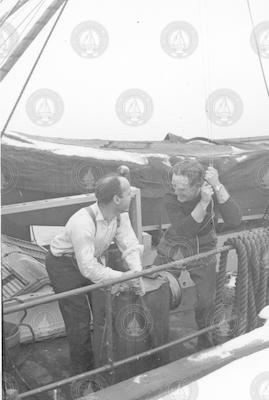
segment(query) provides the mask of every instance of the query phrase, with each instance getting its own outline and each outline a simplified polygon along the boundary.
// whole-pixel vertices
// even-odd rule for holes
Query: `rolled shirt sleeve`
[[[122,257],[126,262],[128,266],[131,271],[142,271],[142,265],[141,260],[143,252],[144,247],[139,243],[131,224],[128,212],[120,214],[120,224],[116,231],[115,240],[118,247],[122,254]]]
[[[99,283],[107,279],[119,278],[124,274],[120,271],[116,271],[99,263],[97,259],[94,255],[95,250],[94,245],[95,227],[94,222],[84,218],[81,218],[79,222],[77,221],[69,226],[69,230],[70,238],[72,242],[78,265],[80,271],[82,275],[89,279],[94,283]]]

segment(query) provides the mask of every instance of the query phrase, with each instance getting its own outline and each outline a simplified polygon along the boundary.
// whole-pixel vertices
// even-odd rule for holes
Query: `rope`
[[[238,268],[235,289],[235,294],[232,307],[232,321],[229,326],[229,331],[225,336],[221,331],[221,325],[218,326],[212,335],[212,339],[215,345],[233,337],[239,336],[256,328],[259,326],[259,321],[258,314],[269,302],[269,264],[267,252],[269,255],[269,229],[263,228],[256,229],[258,230],[245,232],[234,238],[229,238],[225,241],[224,246],[230,245],[235,249],[238,260]],[[216,288],[216,296],[213,319],[215,321],[221,321],[225,311],[225,306],[224,302],[225,296],[225,281],[228,256],[228,252],[221,253]]]
[[[253,34],[256,47],[259,61],[260,69],[261,67],[262,77],[264,82],[267,95],[269,98],[269,89],[268,85],[264,68],[261,57],[260,47],[257,38],[256,30],[255,28],[253,14],[251,8],[250,1],[248,0],[246,0],[251,23],[252,27]]]
[[[4,135],[7,128],[12,117],[27,86],[38,63],[48,43],[50,38],[53,33],[60,18],[67,4],[68,0],[64,0],[64,2],[56,19],[38,55],[31,69],[23,86],[15,103],[6,121],[1,133],[1,139],[3,135]]]

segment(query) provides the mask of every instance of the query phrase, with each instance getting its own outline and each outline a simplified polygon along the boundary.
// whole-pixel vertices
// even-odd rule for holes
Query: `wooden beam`
[[[149,231],[162,229],[166,229],[171,225],[168,223],[164,224],[161,225],[161,226],[157,224],[155,225],[151,225],[143,226],[143,231]],[[244,221],[248,221],[261,219],[263,218],[263,214],[256,214],[254,215],[246,215],[242,217],[243,222]],[[219,218],[218,223],[222,223],[224,222],[222,218]]]
[[[15,215],[22,216],[28,212],[30,216],[35,214],[32,212],[39,212],[39,214],[46,211],[50,209],[61,208],[64,210],[64,207],[72,206],[74,205],[94,203],[96,200],[95,193],[91,193],[87,194],[82,194],[74,196],[70,196],[52,199],[39,200],[35,201],[13,204],[2,206],[1,210],[1,214],[7,216],[11,216]],[[129,213],[132,225],[135,232],[140,243],[142,243],[142,226],[141,203],[141,194],[140,189],[133,187],[131,188],[132,198]],[[29,216],[29,225],[34,225],[31,221]],[[22,221],[21,225],[26,225]],[[27,219],[27,215],[23,220]]]

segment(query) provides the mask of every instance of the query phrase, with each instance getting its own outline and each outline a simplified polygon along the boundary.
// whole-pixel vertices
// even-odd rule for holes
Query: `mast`
[[[66,0],[54,0],[51,5],[47,8],[38,20],[36,21],[31,29],[16,47],[12,53],[5,62],[0,69],[0,80],[1,82],[15,64],[40,32],[60,7]]]

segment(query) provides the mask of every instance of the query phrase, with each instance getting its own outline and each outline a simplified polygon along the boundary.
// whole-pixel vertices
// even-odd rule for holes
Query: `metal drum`
[[[113,355],[114,361],[123,359],[161,345],[168,341],[169,333],[169,320],[170,290],[168,280],[161,277],[153,279],[143,278],[146,294],[142,297],[137,296],[132,291],[118,293],[112,297],[113,349]],[[107,325],[105,315],[105,290],[93,291],[91,299],[93,316],[93,342],[95,361],[95,367],[107,364]],[[116,381],[124,379],[161,365],[166,357],[164,354],[155,354],[141,360],[127,364],[124,366],[116,369],[115,377]]]

